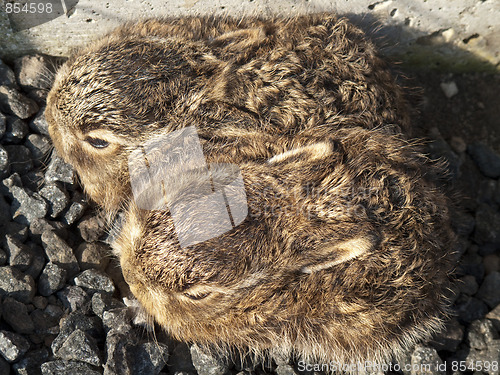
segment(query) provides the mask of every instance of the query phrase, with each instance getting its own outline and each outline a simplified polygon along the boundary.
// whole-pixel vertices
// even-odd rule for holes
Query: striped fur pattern
[[[440,169],[430,163],[414,142],[409,141],[410,121],[402,92],[363,33],[347,21],[328,14],[273,19],[198,17],[144,21],[125,25],[74,54],[60,70],[48,98],[46,114],[55,147],[62,157],[76,167],[88,195],[110,213],[123,208],[127,219],[115,246],[127,283],[146,311],[175,338],[225,350],[236,350],[261,356],[268,354],[296,355],[308,361],[350,363],[369,360],[381,362],[439,329],[446,310],[445,290],[448,286],[454,236],[450,229],[446,197],[433,182]],[[208,163],[232,163],[238,165],[244,180],[249,214],[242,224],[221,236],[181,249],[169,210],[144,210],[133,205],[126,159],[130,152],[153,137],[195,124]],[[178,191],[168,193],[170,197],[184,196],[200,182],[195,173],[184,176]],[[88,138],[104,140],[108,147],[94,148]]]

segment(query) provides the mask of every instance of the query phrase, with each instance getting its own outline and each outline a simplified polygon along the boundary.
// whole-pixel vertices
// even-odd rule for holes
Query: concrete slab
[[[391,0],[372,1],[358,0],[179,0],[111,0],[105,1],[79,0],[0,0],[0,58],[8,60],[27,53],[38,52],[54,55],[67,56],[74,48],[82,45],[124,22],[141,18],[206,14],[227,14],[235,16],[255,15],[259,16],[290,15],[324,11],[345,15],[377,39],[385,54],[410,65],[426,69],[435,68],[452,71],[475,70],[500,70],[500,0]],[[18,32],[13,30],[7,11],[12,11],[12,3],[26,4],[52,4],[61,16],[46,22]],[[31,15],[17,14],[17,24],[29,24]]]

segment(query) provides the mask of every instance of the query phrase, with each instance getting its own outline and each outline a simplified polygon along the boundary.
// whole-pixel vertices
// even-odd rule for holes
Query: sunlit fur
[[[364,38],[363,34],[345,20],[329,16],[313,16],[267,21],[255,19],[205,18],[191,17],[164,21],[151,20],[125,26],[78,52],[60,70],[47,100],[46,114],[51,134],[58,151],[77,168],[89,195],[109,210],[118,207],[128,192],[125,164],[129,149],[141,144],[159,129],[169,131],[188,125],[196,125],[200,136],[206,141],[205,152],[209,159],[225,158],[233,162],[250,159],[266,159],[312,137],[320,138],[337,128],[358,126],[370,128],[392,125],[408,129],[408,118],[401,94],[382,61],[376,55],[374,46]],[[113,145],[107,149],[94,149],[82,140],[90,133],[96,132]],[[119,180],[119,184],[110,189],[110,182]]]
[[[237,350],[261,356],[269,353],[298,356],[312,362],[351,363],[368,360],[383,362],[413,343],[428,338],[441,324],[447,306],[444,296],[452,261],[451,248],[454,238],[449,226],[447,200],[433,182],[440,169],[431,165],[409,137],[410,127],[408,112],[400,90],[365,35],[345,20],[324,14],[282,19],[192,17],[145,21],[124,26],[76,53],[59,72],[48,98],[46,114],[52,139],[59,154],[76,167],[88,195],[110,212],[123,208],[127,218],[115,246],[127,283],[147,312],[175,338],[225,350]],[[238,165],[244,180],[249,214],[242,224],[218,237],[181,249],[169,210],[143,211],[133,204],[126,159],[132,151],[154,137],[195,124],[208,163],[232,163]],[[171,201],[190,195],[201,182],[196,172],[186,173],[176,191],[166,192]],[[95,149],[84,140],[88,135],[111,143],[107,148]],[[214,168],[212,178],[227,178],[222,171]]]

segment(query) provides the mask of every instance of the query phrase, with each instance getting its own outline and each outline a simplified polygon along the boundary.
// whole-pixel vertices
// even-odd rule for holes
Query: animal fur
[[[126,25],[75,53],[61,69],[48,97],[46,115],[54,145],[63,158],[75,166],[89,196],[110,212],[124,208],[127,220],[115,245],[126,281],[147,312],[175,338],[221,348],[263,353],[295,354],[309,361],[347,363],[390,360],[393,354],[429,336],[440,327],[447,305],[444,295],[452,262],[450,247],[454,238],[449,225],[446,198],[433,182],[439,168],[430,164],[417,145],[407,140],[411,131],[408,110],[400,89],[363,33],[344,19],[326,14],[276,19],[197,17],[145,21]],[[186,248],[180,248],[170,211],[138,209],[132,198],[127,163],[129,154],[152,138],[195,124],[208,163],[236,163],[243,177],[249,214],[243,223],[223,235]],[[170,200],[188,196],[201,180],[195,171],[187,175],[174,191],[166,192]],[[88,139],[106,140],[108,147],[95,148]],[[215,168],[211,173],[222,180],[226,177]]]

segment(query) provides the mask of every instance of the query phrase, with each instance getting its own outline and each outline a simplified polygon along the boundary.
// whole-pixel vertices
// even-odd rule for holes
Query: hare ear
[[[326,244],[315,253],[316,262],[310,264],[302,267],[301,270],[304,273],[311,273],[330,268],[336,265],[349,261],[375,249],[378,245],[380,241],[377,235],[364,233],[356,237],[333,244]]]
[[[278,164],[283,162],[296,161],[296,159],[307,157],[309,160],[322,159],[326,158],[331,155],[334,151],[334,145],[332,142],[328,142],[319,142],[312,144],[300,147],[295,148],[284,152],[274,156],[267,160],[268,164]]]

